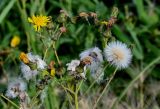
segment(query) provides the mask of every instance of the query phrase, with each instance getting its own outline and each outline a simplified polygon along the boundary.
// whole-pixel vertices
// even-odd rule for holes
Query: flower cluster
[[[65,89],[66,89],[72,93],[76,101],[79,89],[82,83],[78,84],[79,80],[85,80],[87,79],[86,74],[87,71],[90,71],[91,77],[98,83],[99,83],[103,80],[104,76],[104,68],[105,70],[104,64],[107,63],[116,67],[115,73],[117,69],[123,69],[128,67],[131,62],[132,56],[131,50],[127,47],[127,45],[119,41],[108,42],[111,37],[107,37],[112,34],[110,33],[112,32],[108,31],[117,20],[116,16],[112,16],[112,17],[113,18],[108,21],[98,21],[97,15],[94,13],[88,13],[82,12],[76,17],[75,22],[77,22],[79,17],[80,18],[84,19],[82,20],[87,20],[89,24],[90,23],[88,19],[92,19],[94,24],[98,26],[99,24],[101,32],[105,31],[105,33],[103,39],[105,47],[102,50],[98,47],[89,48],[89,49],[82,51],[79,55],[79,59],[75,60],[71,60],[71,62],[66,64],[67,68],[67,75],[72,76],[71,81],[69,80],[70,83],[68,85],[65,81],[66,88],[61,82],[59,84]],[[60,38],[61,34],[67,32],[66,23],[68,20],[68,15],[65,11],[61,11],[60,15],[58,18],[58,25],[54,24],[54,26],[51,17],[50,17],[39,15],[41,16],[33,16],[28,18],[28,22],[32,23],[35,30],[38,34],[43,44],[46,48],[43,59],[38,55],[36,55],[32,53],[27,53],[21,52],[19,58],[21,61],[21,66],[20,64],[21,72],[24,79],[28,82],[33,79],[36,81],[36,85],[35,83],[36,88],[41,90],[42,92],[40,97],[44,102],[44,97],[46,96],[48,81],[49,80],[56,75],[57,79],[62,79],[61,81],[63,81],[64,74],[66,74],[64,69],[63,71],[64,67],[59,59],[56,49],[56,41]],[[19,79],[12,80],[8,85],[8,89],[6,93],[6,96],[13,98],[19,97],[21,101],[27,101],[26,100],[26,95],[27,97],[26,90],[27,84],[24,82],[22,78],[17,78]],[[54,62],[56,61],[51,61],[49,65],[48,66],[44,60],[45,58],[46,60],[48,49],[49,51],[52,46],[55,56],[56,60],[57,58],[57,63]],[[11,47],[15,47],[20,43],[20,39],[17,38],[19,37],[14,37],[11,42]],[[43,38],[43,32],[40,31],[42,27],[47,27],[46,31],[44,33],[46,34],[50,34]],[[101,28],[101,25],[103,28],[105,24],[105,29]],[[44,41],[48,43],[45,45]],[[75,101],[75,104],[79,102]],[[21,104],[26,103],[24,102]],[[37,80],[38,77],[38,82]]]
[[[72,60],[70,64],[69,62],[67,65],[68,66],[67,70],[70,71],[71,74],[75,74],[77,66],[79,66],[81,62],[85,63],[85,68],[86,66],[89,70],[90,68],[91,76],[98,82],[99,82],[104,79],[103,78],[104,73],[103,72],[103,61],[104,63],[103,57],[103,53],[106,60],[112,65],[119,69],[123,69],[129,66],[129,65],[131,61],[132,56],[131,51],[127,46],[127,45],[123,43],[118,41],[113,41],[115,42],[109,42],[104,49],[104,54],[98,47],[91,48],[82,52],[79,56],[80,56],[80,60]]]

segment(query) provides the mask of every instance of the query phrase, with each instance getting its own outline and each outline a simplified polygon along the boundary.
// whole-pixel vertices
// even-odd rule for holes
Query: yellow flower
[[[30,18],[29,16],[28,21],[29,22],[31,23],[35,26],[32,26],[36,29],[34,30],[39,32],[42,26],[43,27],[47,26],[47,23],[50,22],[50,18],[49,17],[40,15],[41,16],[34,16],[34,15]]]
[[[11,47],[15,47],[19,45],[20,41],[20,37],[18,36],[14,36],[11,40],[11,44],[10,42]]]
[[[26,64],[30,63],[29,62],[29,58],[28,60],[27,54],[26,54],[23,52],[21,52],[19,57],[21,61],[25,63]]]

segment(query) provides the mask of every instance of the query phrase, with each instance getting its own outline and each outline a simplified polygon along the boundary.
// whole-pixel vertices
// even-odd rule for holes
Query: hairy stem
[[[59,65],[61,65],[57,52],[55,46],[55,42],[53,42],[53,49],[57,60]]]
[[[75,96],[75,109],[78,109],[78,95],[77,86],[76,89],[74,96]]]

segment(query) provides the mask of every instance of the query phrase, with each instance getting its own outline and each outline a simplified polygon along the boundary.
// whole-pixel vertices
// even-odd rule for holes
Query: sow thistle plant
[[[96,83],[100,84],[104,79],[104,73],[109,64],[115,67],[115,70],[110,77],[100,95],[96,100],[93,107],[95,109],[100,99],[114,77],[117,71],[128,67],[131,62],[132,56],[131,50],[127,46],[126,44],[119,41],[115,40],[111,33],[111,28],[117,22],[118,9],[114,7],[109,20],[103,21],[99,20],[96,13],[90,12],[91,13],[82,12],[77,16],[72,18],[68,16],[67,12],[61,10],[57,21],[53,22],[50,16],[37,15],[37,16],[34,15],[28,18],[28,22],[31,23],[41,42],[45,48],[45,52],[44,53],[43,58],[38,55],[31,52],[27,53],[21,52],[19,58],[21,62],[20,67],[22,75],[18,77],[13,79],[11,78],[6,92],[6,96],[0,95],[7,100],[15,106],[22,109],[35,108],[41,108],[37,106],[43,102],[45,97],[45,93],[47,93],[47,89],[52,81],[56,81],[56,83],[62,87],[66,93],[71,106],[75,105],[74,109],[78,109],[79,99],[79,94],[81,87],[85,82],[88,78],[86,73],[90,73],[90,77],[94,79],[85,94],[83,95],[87,94],[94,84]],[[76,24],[81,20],[85,21],[88,24],[98,27],[98,29],[102,38],[102,44],[103,48],[101,50],[98,46],[90,48],[81,52],[79,55],[79,59],[74,59],[64,65],[63,65],[61,60],[60,60],[56,50],[56,44],[63,33],[67,32],[67,25],[70,23]],[[46,62],[47,56],[48,51],[51,47],[57,60],[52,61],[49,63]],[[27,93],[27,84],[33,84],[37,93],[35,96],[29,96],[29,93]],[[12,43],[11,41],[11,46],[15,47],[19,44],[20,40],[16,37],[14,37]],[[13,99],[17,97],[19,98],[19,106],[7,98]],[[35,99],[39,101],[40,102],[35,102]]]

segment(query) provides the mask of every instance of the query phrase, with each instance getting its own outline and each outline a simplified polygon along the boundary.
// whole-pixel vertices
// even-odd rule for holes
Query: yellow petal
[[[28,22],[33,23],[33,21],[29,16],[28,21]]]

